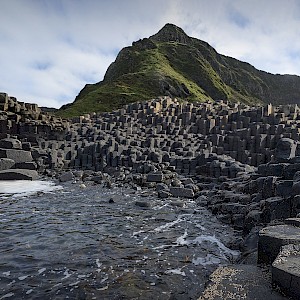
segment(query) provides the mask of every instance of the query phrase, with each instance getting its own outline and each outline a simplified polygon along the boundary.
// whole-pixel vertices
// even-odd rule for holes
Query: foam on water
[[[0,183],[0,199],[3,198],[7,197],[9,195],[14,197],[15,198],[19,197],[23,197],[31,195],[37,192],[51,192],[57,190],[62,189],[62,186],[57,185],[52,181],[46,181],[38,180],[34,181],[20,180],[1,180]]]

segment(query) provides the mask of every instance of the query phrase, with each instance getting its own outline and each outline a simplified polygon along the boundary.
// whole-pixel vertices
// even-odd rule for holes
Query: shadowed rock
[[[8,170],[0,171],[0,180],[35,180],[39,178],[37,171],[33,170],[17,169],[12,169]]]

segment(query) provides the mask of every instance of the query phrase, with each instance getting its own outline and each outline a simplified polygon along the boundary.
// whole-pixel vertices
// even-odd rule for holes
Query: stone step
[[[279,287],[281,291],[282,291],[288,296],[292,297],[292,299],[300,299],[300,244],[296,245],[290,244],[282,247],[279,254],[275,260],[272,265],[272,283]]]
[[[221,300],[247,299],[264,300],[268,299],[277,300],[281,300],[288,299],[272,288],[271,281],[271,275],[267,270],[251,265],[231,265],[227,266],[221,266],[214,271],[211,275],[209,284],[198,300]]]
[[[300,227],[300,218],[289,218],[285,220],[285,224],[294,226],[299,227]]]
[[[279,253],[282,246],[290,244],[300,244],[300,228],[292,225],[288,225],[285,224],[283,225],[268,226],[259,231],[258,252],[258,264],[272,264],[275,259]]]

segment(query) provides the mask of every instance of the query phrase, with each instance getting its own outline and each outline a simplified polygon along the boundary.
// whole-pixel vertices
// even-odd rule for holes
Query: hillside
[[[220,100],[239,101],[246,103],[271,103],[275,104],[294,103],[300,103],[300,77],[293,75],[275,75],[258,70],[249,64],[220,54],[206,42],[190,37],[180,28],[171,24],[166,24],[158,33],[148,38],[133,42],[132,46],[123,48],[119,53],[115,61],[108,68],[103,80],[95,84],[87,84],[80,92],[73,103],[65,105],[57,112],[60,115],[69,117],[95,111],[109,111],[119,108],[127,103],[149,99],[161,95],[166,95],[191,101]]]

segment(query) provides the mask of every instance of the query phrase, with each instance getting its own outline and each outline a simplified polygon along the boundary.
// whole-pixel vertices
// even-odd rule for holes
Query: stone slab
[[[279,287],[281,291],[282,291],[288,296],[292,297],[292,299],[300,299],[300,244],[296,245],[291,244],[282,247],[279,254],[275,260],[272,265],[272,283]]]
[[[295,227],[300,227],[300,218],[296,217],[294,218],[289,218],[285,220],[285,224],[290,225],[297,226]]]
[[[209,284],[198,300],[223,300],[246,299],[265,300],[267,299],[278,300],[288,299],[273,289],[271,285],[271,277],[268,271],[252,265],[232,265],[230,266],[221,266],[214,271],[211,275]]]
[[[29,162],[33,161],[32,156],[30,151],[19,150],[13,149],[6,149],[0,148],[0,158],[7,158],[12,159],[16,162],[15,163]]]
[[[273,226],[269,226],[264,228],[259,232],[258,251],[258,263],[265,264],[272,264],[275,259],[279,253],[282,246],[289,244],[296,244],[300,243],[300,228],[290,225],[277,225]]]
[[[7,158],[0,158],[0,171],[5,170],[12,168],[15,164],[15,161],[11,159]]]
[[[11,170],[6,170],[0,171],[0,180],[35,180],[39,178],[37,171],[33,170],[17,169],[9,169]]]
[[[171,187],[170,189],[170,193],[175,197],[192,198],[194,197],[194,191],[192,189],[179,187]]]

